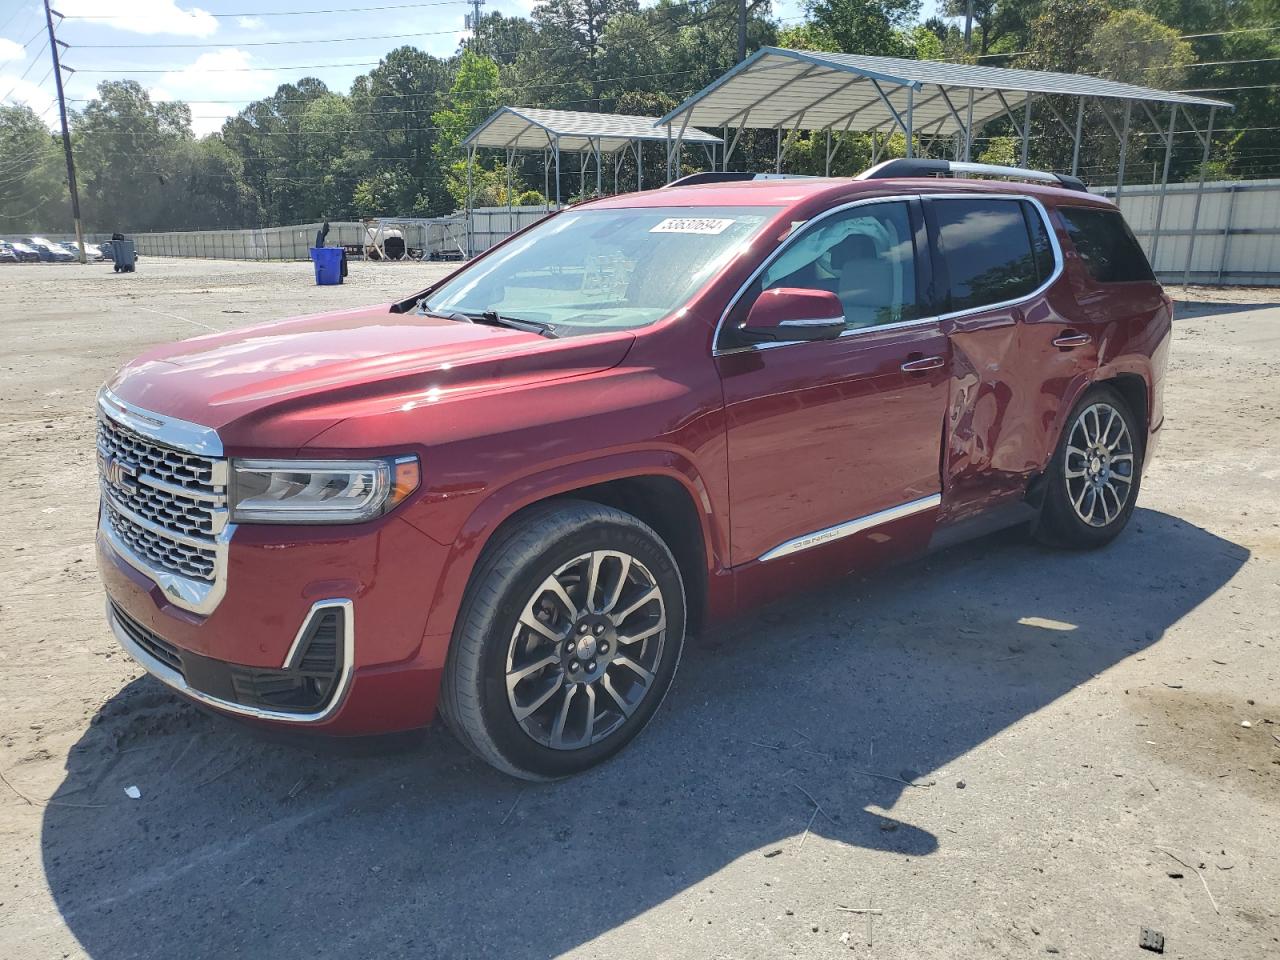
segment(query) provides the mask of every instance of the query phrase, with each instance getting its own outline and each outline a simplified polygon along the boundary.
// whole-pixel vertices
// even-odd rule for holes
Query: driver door
[[[761,560],[770,569],[790,563],[782,558],[820,557],[833,574],[926,548],[939,502],[941,441],[949,371],[948,341],[934,316],[927,242],[918,200],[895,199],[856,203],[821,214],[791,236],[764,265],[730,311],[718,335],[716,358],[725,397],[733,566]],[[836,293],[845,307],[846,331],[840,338],[821,342],[749,344],[734,335],[757,296],[774,287],[820,288]]]

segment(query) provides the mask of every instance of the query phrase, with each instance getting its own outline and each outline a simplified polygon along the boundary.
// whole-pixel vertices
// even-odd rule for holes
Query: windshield
[[[647,326],[676,311],[727,262],[747,245],[779,209],[771,207],[661,207],[572,210],[550,219],[479,262],[463,270],[430,294],[421,307],[434,315],[495,313],[507,318],[545,324],[561,336]]]

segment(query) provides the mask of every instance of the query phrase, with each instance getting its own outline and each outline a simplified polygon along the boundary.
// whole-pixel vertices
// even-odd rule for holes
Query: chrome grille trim
[[[229,522],[227,487],[228,469],[216,431],[186,421],[176,420],[127,404],[103,388],[98,399],[97,449],[101,498],[99,534],[117,556],[157,584],[170,602],[194,613],[209,614],[225,594],[228,543],[235,528]]]

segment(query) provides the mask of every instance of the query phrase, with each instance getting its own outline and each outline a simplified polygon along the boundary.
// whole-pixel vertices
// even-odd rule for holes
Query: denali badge
[[[136,477],[139,470],[135,465],[115,457],[102,458],[101,467],[103,475],[110,485],[132,495],[137,492]]]

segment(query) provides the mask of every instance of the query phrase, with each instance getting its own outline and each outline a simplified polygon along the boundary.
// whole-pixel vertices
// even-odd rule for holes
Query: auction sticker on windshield
[[[650,233],[670,233],[708,235],[717,235],[722,233],[736,221],[732,219],[704,218],[666,218],[650,229]]]

